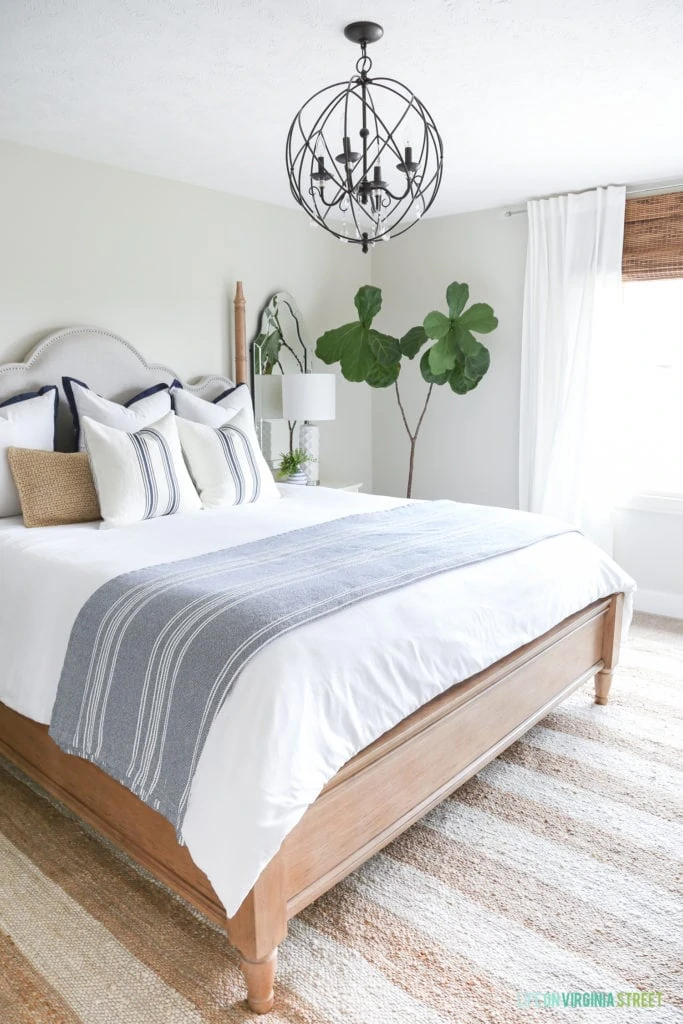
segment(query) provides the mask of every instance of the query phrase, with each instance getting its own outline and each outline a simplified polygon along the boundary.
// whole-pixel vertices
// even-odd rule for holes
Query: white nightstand
[[[320,482],[320,486],[350,492],[358,493],[363,485],[362,482],[354,483],[348,483],[332,481],[322,479]]]

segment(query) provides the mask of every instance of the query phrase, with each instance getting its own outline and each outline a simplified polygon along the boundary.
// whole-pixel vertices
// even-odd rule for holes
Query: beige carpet
[[[680,889],[682,767],[680,762],[683,673],[683,623],[641,616],[636,622],[608,708],[595,707],[586,687],[410,831],[292,922],[281,953],[274,1022],[297,1024],[436,1024],[440,1022],[615,1021],[682,1022]],[[7,771],[0,771],[0,1024],[197,1024],[254,1020],[245,1007],[236,958],[222,935],[132,868],[76,822]],[[566,992],[631,992],[637,990],[661,992],[661,1007],[525,1008],[517,1003],[531,991],[551,1000]]]

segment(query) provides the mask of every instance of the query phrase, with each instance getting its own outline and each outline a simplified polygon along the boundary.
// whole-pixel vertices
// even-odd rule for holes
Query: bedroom
[[[278,484],[280,530],[377,515],[405,501],[409,444],[394,389],[348,381],[337,363],[316,359],[317,339],[355,318],[354,297],[363,285],[382,290],[376,329],[400,339],[431,312],[447,310],[446,288],[467,282],[472,304],[489,304],[499,325],[476,338],[491,350],[490,367],[470,394],[435,386],[415,446],[412,497],[544,513],[583,527],[600,514],[599,539],[619,568],[575,533],[553,537],[353,604],[279,638],[257,654],[241,675],[274,688],[283,666],[300,690],[292,712],[283,689],[227,726],[238,732],[226,801],[213,806],[209,779],[202,834],[207,849],[178,846],[173,825],[80,757],[53,752],[45,731],[72,625],[95,587],[141,568],[255,542],[272,530],[268,502],[163,517],[102,531],[95,524],[26,527],[17,515],[0,519],[0,1020],[240,1022],[267,1008],[275,974],[273,1020],[350,1022],[581,1019],[597,1014],[675,1022],[682,1011],[676,976],[676,859],[680,846],[678,701],[683,676],[681,330],[670,331],[683,289],[682,134],[674,130],[683,98],[680,4],[377,2],[371,10],[345,4],[5,4],[0,9],[0,400],[58,385],[61,447],[74,447],[64,375],[117,403],[177,376],[184,385],[202,375],[221,379],[193,395],[210,402],[240,377],[236,364],[242,327],[247,353],[274,294],[292,295],[301,312],[313,373],[335,374],[335,418],[321,419],[318,463],[321,488]],[[444,145],[442,182],[431,207],[403,236],[376,244],[366,255],[313,223],[290,195],[284,153],[288,127],[307,98],[332,82],[348,82],[358,58],[342,29],[357,17],[376,19],[385,35],[368,49],[377,73],[402,81],[428,106]],[[594,410],[633,410],[593,420],[586,432],[578,404],[558,423],[554,386],[578,400],[587,379],[547,363],[542,404],[531,385],[546,331],[565,358],[595,340],[585,321],[573,324],[596,270],[590,263],[574,293],[552,292],[576,330],[550,318],[541,329],[542,285],[532,289],[528,261],[570,214],[562,199],[570,194],[607,202],[637,265],[623,285],[621,244],[617,272],[624,331],[610,340],[633,355],[610,362],[611,349],[589,379]],[[204,859],[229,850],[231,828],[266,794],[259,743],[283,766],[304,755],[304,738],[331,664],[346,698],[312,717],[331,728],[316,750],[325,764],[301,763],[307,794],[275,789],[260,822],[285,808],[309,812],[253,889],[229,939]],[[542,509],[530,485],[578,479],[577,462],[609,485],[609,517],[583,479],[585,507],[561,514],[567,489],[557,484]],[[605,706],[592,704],[593,675],[607,686],[618,650],[618,595],[636,582],[634,620]],[[401,400],[413,431],[428,390],[415,359],[401,359]],[[53,343],[33,367],[5,371],[56,331],[87,324],[99,332]],[[633,203],[667,195],[663,217],[628,220]],[[288,449],[287,420],[272,420],[271,458]],[[561,424],[564,447],[550,464],[538,452]],[[215,870],[235,878],[246,837]],[[576,1005],[575,995],[613,995],[616,1008]],[[135,866],[141,864],[187,902],[160,888]],[[310,564],[312,540],[296,552],[297,566]],[[246,311],[232,305],[243,281]]]

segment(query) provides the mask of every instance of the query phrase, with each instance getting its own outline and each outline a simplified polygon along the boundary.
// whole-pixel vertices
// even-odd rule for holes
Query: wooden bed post
[[[234,304],[234,322],[235,328],[234,332],[235,344],[235,384],[249,384],[249,377],[246,338],[246,324],[245,309],[246,305],[242,282],[237,280]]]
[[[622,592],[612,596],[604,627],[602,655],[603,667],[595,676],[595,703],[602,706],[607,704],[614,671],[618,664],[621,638],[623,604],[624,596]]]
[[[227,921],[229,939],[241,954],[240,967],[247,983],[247,1001],[251,1010],[260,1014],[269,1012],[273,1005],[273,986],[277,963],[277,947],[287,934],[287,902],[284,887],[282,855],[277,853],[272,861],[267,865],[234,917]]]

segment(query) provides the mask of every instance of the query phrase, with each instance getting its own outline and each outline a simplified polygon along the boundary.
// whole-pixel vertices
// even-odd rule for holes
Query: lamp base
[[[300,425],[299,432],[299,446],[306,454],[309,460],[304,464],[303,468],[306,475],[308,484],[314,486],[319,484],[319,429],[316,424],[306,421]]]

